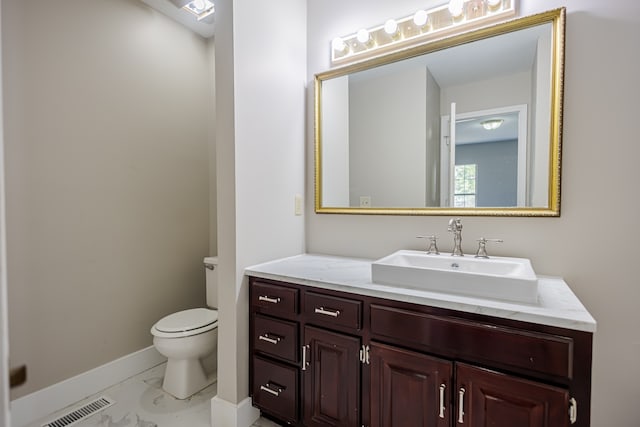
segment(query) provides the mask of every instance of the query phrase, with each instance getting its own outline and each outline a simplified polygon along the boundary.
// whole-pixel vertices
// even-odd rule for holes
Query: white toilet
[[[204,261],[206,276],[206,292],[208,308],[199,308],[186,310],[171,314],[158,321],[151,329],[155,348],[168,359],[163,384],[163,389],[178,399],[186,399],[216,381],[217,326],[218,328],[217,295],[218,276],[217,265],[218,261],[217,257],[206,257]],[[213,366],[202,366],[204,361]]]

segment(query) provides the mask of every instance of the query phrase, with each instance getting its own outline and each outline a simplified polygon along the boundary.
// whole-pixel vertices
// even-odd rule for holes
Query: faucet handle
[[[476,241],[480,242],[479,243],[477,251],[475,257],[478,258],[483,258],[488,259],[489,257],[486,251],[486,243],[489,242],[501,243],[504,241],[501,239],[487,239],[483,237],[482,237]]]
[[[439,251],[437,247],[437,237],[434,233],[433,235],[424,236],[420,235],[421,236],[416,236],[416,238],[423,239],[429,239],[429,245],[426,251],[428,255],[429,254],[440,255]]]

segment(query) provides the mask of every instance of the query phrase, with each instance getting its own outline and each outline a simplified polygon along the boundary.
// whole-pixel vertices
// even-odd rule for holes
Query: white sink
[[[424,290],[527,303],[537,303],[537,278],[529,260],[524,258],[492,257],[488,259],[476,258],[471,254],[461,257],[442,254],[433,256],[422,251],[400,250],[372,263],[372,279],[374,283],[412,288]]]

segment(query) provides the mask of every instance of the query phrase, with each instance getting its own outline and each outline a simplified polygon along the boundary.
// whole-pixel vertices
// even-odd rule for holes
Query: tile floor
[[[72,426],[74,427],[210,427],[210,399],[217,394],[217,383],[212,385],[188,399],[184,400],[179,400],[164,392],[161,387],[165,364],[161,364],[100,392],[29,425],[26,427],[41,427],[47,423],[103,395],[115,400],[115,404],[98,412]],[[279,425],[261,417],[252,427],[275,427]]]

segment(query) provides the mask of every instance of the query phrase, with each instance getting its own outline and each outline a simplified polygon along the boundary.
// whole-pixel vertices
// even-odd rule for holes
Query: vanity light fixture
[[[214,5],[211,1],[207,0],[193,0],[183,6],[183,9],[191,13],[196,16],[197,20],[199,21],[213,14],[215,10]]]
[[[375,56],[399,47],[408,47],[419,44],[457,32],[465,31],[507,18],[515,15],[516,0],[486,0],[487,7],[472,7],[478,3],[485,4],[483,0],[452,0],[432,9],[421,9],[411,15],[398,19],[389,19],[384,24],[369,28],[364,28],[354,33],[344,36],[334,38],[331,43],[331,62],[335,64]],[[472,11],[465,13],[468,9]]]
[[[500,127],[504,121],[503,119],[489,119],[491,120],[487,120],[480,123],[486,131],[487,130],[494,130]]]

